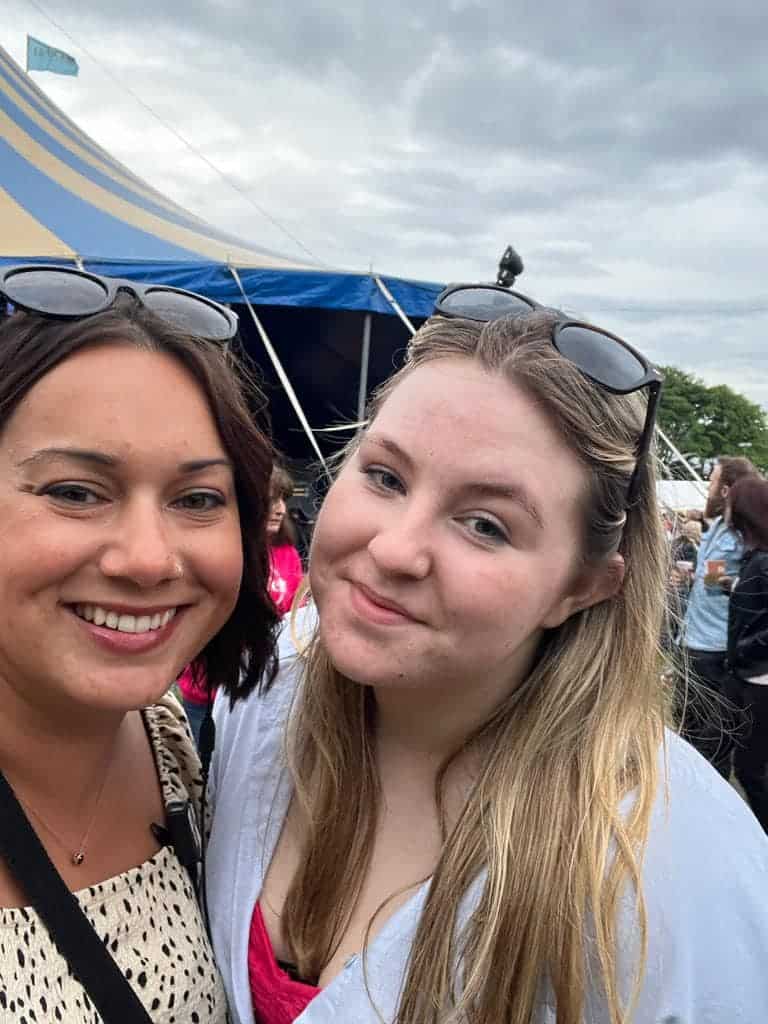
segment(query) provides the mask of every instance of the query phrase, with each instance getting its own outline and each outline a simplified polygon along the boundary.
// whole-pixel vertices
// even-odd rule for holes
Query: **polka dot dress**
[[[226,1003],[189,877],[170,847],[165,847],[147,862],[118,876],[75,894],[92,925],[137,993],[154,1024],[225,1024]],[[4,1024],[106,1024],[53,944],[43,923],[32,908],[0,908],[0,1021]],[[198,760],[179,705],[171,697],[144,712],[155,753],[165,802],[191,797],[197,803],[201,790]]]

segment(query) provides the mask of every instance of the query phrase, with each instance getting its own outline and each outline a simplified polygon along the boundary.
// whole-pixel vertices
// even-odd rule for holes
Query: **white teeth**
[[[156,613],[152,615],[143,615],[121,614],[108,610],[102,606],[77,604],[74,608],[76,614],[87,621],[92,622],[97,626],[102,626],[125,633],[144,633],[162,628],[167,625],[176,614],[177,609],[173,608],[161,613]]]

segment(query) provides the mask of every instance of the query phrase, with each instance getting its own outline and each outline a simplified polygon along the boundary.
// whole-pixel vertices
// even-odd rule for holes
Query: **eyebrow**
[[[524,487],[515,484],[488,482],[470,483],[463,489],[466,493],[480,497],[499,498],[510,500],[521,506],[539,529],[543,529],[544,523],[538,508]]]
[[[115,468],[121,465],[123,460],[116,456],[102,451],[69,447],[49,447],[37,451],[19,462],[18,466],[23,467],[54,460],[58,458],[65,458],[104,468]],[[216,466],[221,466],[232,470],[232,463],[227,457],[212,457],[183,461],[178,466],[179,472],[186,474],[192,474]]]
[[[504,482],[482,481],[484,482],[471,482],[460,488],[464,493],[481,498],[500,498],[510,500],[519,505],[533,521],[539,529],[543,529],[544,523],[541,513],[528,492],[522,485]],[[415,466],[413,460],[394,440],[386,437],[367,435],[364,440],[379,447],[383,448],[411,469]]]

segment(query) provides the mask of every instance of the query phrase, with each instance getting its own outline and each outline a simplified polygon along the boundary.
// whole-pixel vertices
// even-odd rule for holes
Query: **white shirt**
[[[766,1024],[768,1020],[768,840],[742,799],[692,747],[670,732],[667,738],[668,805],[661,787],[653,810],[642,875],[648,918],[648,959],[634,1024]],[[228,700],[219,694],[215,710],[217,738],[211,773],[211,801],[216,813],[206,859],[207,891],[214,948],[230,1004],[233,1024],[254,1024],[246,958],[251,918],[288,809],[292,789],[283,758],[284,727],[298,681],[299,662],[286,627],[281,638],[281,670],[269,694],[240,701],[230,713]],[[381,1017],[369,1000],[360,957],[356,958],[306,1007],[296,1024],[388,1024],[393,1021],[412,943],[429,883],[425,883],[387,922],[369,946],[366,962],[367,983]],[[629,892],[620,911],[618,963],[620,985],[627,995],[635,964],[637,928]],[[589,992],[584,1024],[610,1024],[598,992]],[[474,886],[464,901],[458,924],[470,913],[479,890]],[[555,1024],[554,1008],[542,1004],[536,1024]]]

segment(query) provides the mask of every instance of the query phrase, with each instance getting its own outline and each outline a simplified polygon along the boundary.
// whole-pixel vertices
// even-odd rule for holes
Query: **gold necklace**
[[[63,849],[69,854],[72,865],[78,867],[82,865],[86,858],[88,840],[96,820],[111,769],[115,754],[116,743],[110,753],[109,759],[100,785],[90,820],[77,848],[73,851],[70,846],[45,820],[33,807],[16,792],[17,798],[27,812],[33,816],[59,845]]]

